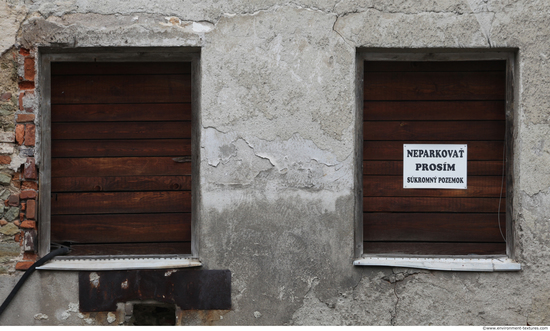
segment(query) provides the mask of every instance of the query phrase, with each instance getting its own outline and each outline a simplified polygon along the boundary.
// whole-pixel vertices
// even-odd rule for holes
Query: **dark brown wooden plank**
[[[364,213],[363,222],[363,235],[365,241],[431,241],[440,242],[444,241],[455,242],[504,242],[503,235],[506,236],[506,217],[505,213],[481,214],[424,213]],[[499,231],[499,216],[501,226]]]
[[[382,72],[365,73],[364,80],[364,100],[505,100],[505,72]]]
[[[505,121],[369,121],[364,122],[363,131],[364,139],[373,141],[380,140],[422,140],[426,141],[435,140],[441,141],[448,140],[464,140],[479,141],[500,140],[504,140],[505,125]]]
[[[59,177],[84,177],[107,176],[136,176],[147,175],[151,176],[174,175],[191,175],[191,163],[188,162],[184,163],[175,162],[172,157],[127,157],[123,158],[52,158],[52,178]]]
[[[151,215],[147,214],[85,215],[53,215],[51,219],[51,237],[54,242],[93,243],[148,242],[181,241],[191,241],[191,213],[168,213]]]
[[[72,139],[76,140],[99,139],[163,139],[186,138],[191,138],[191,122],[186,121],[182,122],[127,122],[122,124],[117,122],[94,122],[72,123],[52,123],[52,139]]]
[[[363,160],[403,160],[403,143],[412,144],[442,144],[451,143],[448,141],[364,141],[363,148]],[[452,141],[453,144],[468,144],[468,161],[503,161],[504,146],[503,141],[464,141]]]
[[[403,175],[403,161],[363,161],[363,175]],[[501,176],[503,173],[503,161],[468,161],[467,170],[468,176]]]
[[[506,60],[489,60],[485,61],[365,61],[364,66],[364,72],[374,72],[379,71],[383,72],[390,71],[423,71],[427,72],[432,71],[439,72],[460,71],[458,72],[475,71],[504,71],[506,68]]]
[[[191,101],[191,82],[190,75],[88,75],[84,76],[51,76],[51,104],[78,104],[101,103],[105,104],[116,103],[182,103]]]
[[[364,101],[363,120],[401,120],[403,121],[416,120],[505,120],[505,101],[396,101],[392,102],[384,101]]]
[[[191,62],[51,62],[51,72],[52,76],[61,75],[103,75],[126,74],[130,75],[143,74],[191,74]]]
[[[158,213],[169,212],[178,213],[191,212],[191,191],[166,191],[164,192],[112,192],[90,193],[53,193],[51,201],[51,211],[52,215],[61,214],[101,214],[124,213]]]
[[[178,243],[146,243],[124,244],[94,244],[72,245],[70,255],[74,256],[93,255],[135,255],[166,254],[191,254],[191,242],[180,242]]]
[[[53,193],[64,192],[95,192],[134,191],[159,191],[182,190],[191,190],[191,176],[128,176],[124,177],[60,177],[52,179],[51,190]]]
[[[427,197],[495,197],[506,196],[506,188],[501,176],[469,176],[467,179],[467,189],[403,189],[403,176],[363,176],[363,196],[370,197],[385,196],[406,197],[404,196]]]
[[[505,199],[493,198],[451,198],[429,197],[363,197],[363,210],[366,212],[429,212],[484,213],[495,213],[499,211],[499,201],[500,203],[500,212],[504,213],[506,209]]]
[[[191,155],[191,139],[160,139],[156,140],[52,140],[52,157],[103,157],[144,156],[182,156]]]
[[[506,254],[506,243],[500,243],[422,243],[416,242],[412,243],[400,242],[364,242],[364,254],[403,254],[426,255],[469,255],[473,254],[482,255],[495,255]]]
[[[176,104],[105,104],[69,105],[52,105],[51,110],[51,119],[52,123],[63,122],[100,122],[111,121],[120,122],[145,121],[149,122],[164,121],[190,121],[192,117],[191,108],[191,103],[180,103]]]

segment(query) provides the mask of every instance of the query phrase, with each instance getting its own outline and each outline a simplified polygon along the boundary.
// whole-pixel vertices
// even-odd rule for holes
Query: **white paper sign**
[[[403,188],[420,188],[424,189],[428,188],[443,189],[467,189],[467,145],[463,144],[403,144]]]

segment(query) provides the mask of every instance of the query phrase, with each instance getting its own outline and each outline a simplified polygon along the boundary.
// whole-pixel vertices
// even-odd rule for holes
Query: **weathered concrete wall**
[[[544,0],[350,1],[159,1],[10,1],[0,3],[2,68],[0,92],[19,93],[9,71],[23,64],[9,64],[11,53],[22,47],[34,51],[43,46],[66,48],[113,46],[201,46],[201,103],[200,256],[206,269],[229,269],[232,273],[232,311],[179,313],[181,324],[371,325],[548,324],[550,317],[550,228],[548,221],[550,198],[550,141],[548,112],[550,39],[550,3]],[[355,87],[356,53],[359,48],[436,49],[476,48],[489,51],[494,47],[519,49],[516,83],[514,186],[514,212],[517,261],[521,262],[524,270],[516,273],[442,272],[395,268],[353,268],[355,220],[355,132],[356,124]],[[67,324],[121,324],[121,314],[79,315],[76,272],[39,272],[33,276],[0,320],[0,324],[46,325]],[[10,258],[0,279],[0,299],[6,296],[21,273],[13,269],[20,256]],[[14,131],[14,119],[2,114],[6,131]],[[0,246],[12,241],[4,238]]]

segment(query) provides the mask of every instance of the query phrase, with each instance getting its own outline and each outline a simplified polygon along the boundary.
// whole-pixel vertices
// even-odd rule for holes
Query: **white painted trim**
[[[203,265],[198,259],[186,258],[143,258],[119,258],[97,259],[92,258],[80,259],[54,259],[37,268],[39,270],[61,270],[70,271],[91,270],[95,271],[110,270],[124,270],[147,269],[187,268],[192,267],[199,267]]]
[[[482,272],[505,271],[521,271],[521,264],[507,257],[497,258],[427,258],[423,257],[419,258],[407,257],[364,257],[354,261],[354,266],[379,266],[402,267],[434,270],[453,271],[478,271]]]

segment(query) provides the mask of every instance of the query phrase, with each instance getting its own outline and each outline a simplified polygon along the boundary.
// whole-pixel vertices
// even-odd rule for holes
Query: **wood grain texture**
[[[182,103],[191,102],[191,81],[189,75],[88,75],[84,76],[51,76],[51,104],[103,104],[126,103]]]
[[[450,143],[447,141],[404,141],[364,141],[363,148],[363,160],[390,160],[403,161],[403,144],[441,144]],[[503,141],[467,141],[461,140],[459,141],[452,141],[453,144],[468,144],[468,161],[503,161],[504,145]]]
[[[151,74],[191,74],[191,62],[51,62],[51,72],[52,76],[65,75],[111,75],[124,74],[128,75]]]
[[[427,213],[364,213],[363,222],[364,241],[409,241],[440,242],[444,241],[453,242],[504,242],[506,217],[505,213],[477,214]],[[499,216],[501,226],[499,230]]]
[[[393,72],[412,72],[416,71],[429,72],[452,72],[493,71],[504,71],[506,68],[506,60],[492,61],[455,61],[451,62],[445,61],[366,61],[364,64],[364,70],[366,73],[371,72]]]
[[[505,199],[493,198],[451,198],[429,197],[363,197],[363,210],[366,212],[434,212],[460,213],[495,213],[499,211],[499,202],[500,204],[500,213],[506,212],[505,204]]]
[[[451,142],[457,140],[483,141],[498,140],[502,141],[504,137],[505,125],[505,121],[372,121],[370,122],[365,122],[363,128],[364,139],[372,141],[383,140],[419,140],[428,141],[432,140],[443,141],[447,140]]]
[[[363,242],[365,254],[382,254],[386,253],[391,254],[403,254],[426,255],[497,255],[506,254],[506,243],[434,243],[412,242]]]
[[[146,121],[146,122],[167,121],[191,121],[191,103],[155,104],[138,104],[132,103],[130,104],[96,104],[76,105],[72,104],[68,105],[52,105],[51,110],[51,119],[52,123],[65,122],[107,122],[105,121],[123,122]]]
[[[462,121],[466,120],[473,121],[490,120],[505,121],[505,116],[504,111],[505,101],[395,101],[391,102],[385,101],[365,101],[363,104],[363,119],[366,121],[380,121],[389,120],[411,121],[416,120],[420,121],[424,120],[449,121]]]
[[[139,242],[191,241],[191,213],[170,213],[164,214],[160,214],[132,214],[100,215],[56,215],[52,216],[52,240],[59,242],[88,243],[118,243],[122,241],[130,243]]]
[[[122,124],[118,122],[95,122],[73,123],[52,123],[52,140],[65,139],[77,140],[98,139],[172,139],[181,138],[191,139],[191,123],[186,121],[184,122],[126,122]]]
[[[394,175],[403,176],[403,161],[363,161],[363,175]],[[503,161],[468,161],[467,170],[468,176],[502,176],[504,170],[503,167]]]
[[[369,72],[364,75],[364,100],[505,100],[505,72]]]
[[[138,156],[184,156],[191,155],[191,139],[160,139],[156,140],[52,140],[52,157],[115,157]]]
[[[191,163],[179,163],[174,161],[172,157],[125,157],[121,158],[56,158],[52,159],[52,178],[61,177],[86,177],[109,176],[143,176],[184,175],[191,175]]]
[[[67,192],[105,192],[128,191],[158,191],[181,190],[191,190],[191,176],[127,176],[123,177],[65,177],[57,178],[52,184],[52,193]]]
[[[87,214],[137,213],[180,213],[191,212],[191,191],[166,191],[164,192],[111,192],[89,193],[53,193],[51,201],[51,211],[52,215],[61,215],[74,214],[78,215]]]
[[[467,189],[407,189],[403,188],[403,175],[399,176],[365,176],[363,182],[363,196],[370,197],[388,197],[392,196],[397,197],[405,197],[409,196],[420,197],[466,197],[470,198],[479,197],[497,197],[506,197],[506,191],[505,182],[501,176],[469,176],[467,179]]]
[[[93,255],[146,255],[153,254],[157,255],[168,254],[191,254],[191,242],[165,243],[150,243],[139,243],[117,244],[92,244],[72,245],[70,255],[74,256]]]

